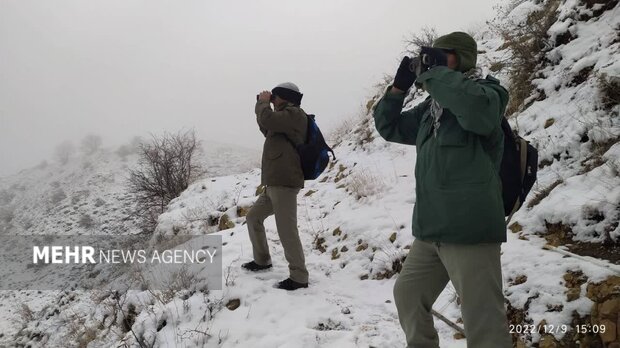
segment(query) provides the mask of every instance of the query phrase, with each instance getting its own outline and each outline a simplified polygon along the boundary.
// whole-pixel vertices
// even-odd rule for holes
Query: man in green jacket
[[[401,325],[406,335],[408,347],[439,347],[438,335],[434,327],[431,313],[432,305],[450,280],[453,284],[461,300],[461,309],[468,346],[475,348],[497,348],[512,347],[512,341],[508,331],[504,301],[500,257],[500,243],[507,241],[499,171],[503,150],[503,135],[500,124],[508,99],[508,92],[491,76],[484,79],[475,78],[477,49],[476,41],[466,33],[455,32],[436,39],[432,47],[423,47],[420,57],[403,59],[394,80],[375,109],[374,116],[376,127],[381,136],[388,141],[417,146],[417,157],[415,169],[416,187],[416,201],[413,213],[412,228],[415,239],[394,287],[394,295]],[[402,111],[405,95],[414,82],[428,92],[430,96],[412,109]]]
[[[305,183],[299,156],[294,146],[305,142],[307,128],[307,115],[300,107],[302,95],[295,84],[288,82],[276,86],[271,92],[263,91],[257,97],[255,111],[259,128],[265,137],[262,158],[261,184],[266,188],[246,216],[250,239],[252,243],[254,260],[241,266],[250,271],[261,271],[272,267],[269,249],[263,222],[270,215],[275,215],[277,229],[284,251],[285,257],[289,264],[290,277],[278,283],[277,288],[288,290],[308,287],[308,272],[305,265],[305,259],[297,225],[297,194]],[[273,110],[270,103],[274,105]]]

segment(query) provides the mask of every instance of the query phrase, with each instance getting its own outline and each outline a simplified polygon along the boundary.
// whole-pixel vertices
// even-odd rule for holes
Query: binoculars
[[[270,102],[276,101],[275,100],[275,96],[276,98],[275,94],[272,93],[270,98]],[[257,93],[256,98],[257,102],[259,97],[259,96]]]
[[[410,71],[418,73],[418,70],[421,66],[422,70],[427,70],[433,63],[433,61],[430,55],[426,54],[421,54],[420,56],[412,58],[410,63],[409,66]]]

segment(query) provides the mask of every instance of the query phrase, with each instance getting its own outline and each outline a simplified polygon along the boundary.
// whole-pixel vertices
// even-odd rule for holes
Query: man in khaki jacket
[[[288,82],[276,86],[271,92],[263,91],[258,95],[255,110],[259,129],[265,136],[262,158],[261,184],[266,187],[246,216],[250,239],[252,243],[254,260],[241,266],[250,271],[261,271],[272,267],[271,259],[263,222],[269,216],[274,214],[278,233],[289,265],[290,277],[278,283],[277,288],[288,290],[308,287],[308,272],[305,265],[305,259],[297,225],[297,194],[304,184],[304,179],[299,156],[294,146],[305,142],[307,128],[307,115],[300,107],[302,95],[295,84]],[[270,101],[274,106],[273,110]]]

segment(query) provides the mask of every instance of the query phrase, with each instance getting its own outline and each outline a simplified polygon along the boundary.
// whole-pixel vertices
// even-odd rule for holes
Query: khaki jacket
[[[266,101],[257,101],[255,111],[259,128],[265,136],[262,157],[262,163],[261,184],[269,186],[281,186],[299,188],[304,187],[304,179],[299,156],[291,141],[296,145],[304,143],[307,131],[307,115],[301,108],[289,103],[277,110],[272,110],[270,103]]]

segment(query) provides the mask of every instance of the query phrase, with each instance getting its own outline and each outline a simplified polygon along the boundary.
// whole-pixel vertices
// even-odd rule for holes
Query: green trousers
[[[305,259],[302,245],[299,236],[297,224],[297,195],[300,189],[277,186],[268,186],[263,194],[261,194],[246,216],[249,234],[253,249],[254,261],[260,265],[266,265],[271,264],[271,260],[269,248],[263,223],[266,218],[271,215],[275,215],[277,231],[284,251],[285,257],[289,264],[290,278],[295,281],[302,283],[308,283],[308,272],[305,265]]]
[[[451,280],[461,300],[461,309],[468,348],[512,348],[512,340],[508,331],[502,284],[499,243],[465,245],[457,244],[431,243],[415,239],[394,287],[394,295],[400,323],[405,333],[408,348],[434,348],[439,347],[438,333],[435,329],[431,312],[432,305],[450,280]]]

